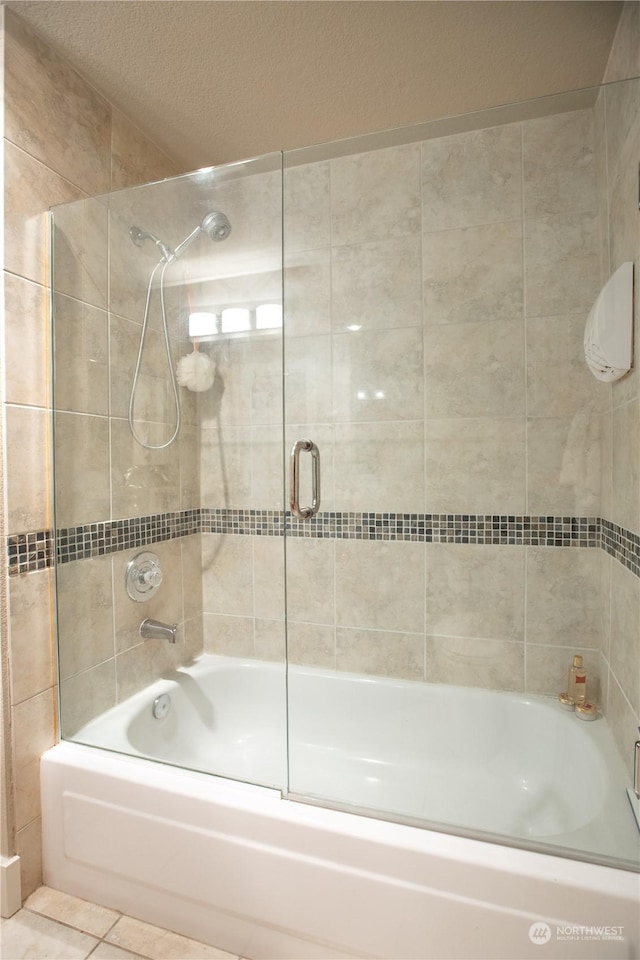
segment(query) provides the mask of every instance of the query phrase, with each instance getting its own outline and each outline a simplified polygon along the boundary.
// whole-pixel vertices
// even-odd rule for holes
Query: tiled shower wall
[[[285,395],[288,442],[308,434],[322,450],[323,511],[411,514],[600,516],[600,417],[610,403],[610,387],[595,382],[580,360],[580,342],[586,315],[598,289],[598,215],[593,110],[585,110],[285,170]],[[572,652],[584,652],[595,693],[600,672],[601,627],[598,594],[603,556],[599,550],[300,537],[287,542],[289,640],[293,658],[342,669],[545,693],[557,692]],[[282,593],[277,539],[229,537],[212,572],[217,589],[204,593],[205,635],[211,649],[249,650],[249,622],[242,628],[243,646],[230,642],[229,616],[253,617],[257,637],[275,617]],[[230,507],[279,509],[280,486],[268,502],[231,500]],[[240,414],[227,408],[225,418],[238,431]],[[211,474],[218,452],[215,447],[202,475]],[[271,592],[264,588],[263,567],[271,573]]]
[[[640,79],[624,80],[640,77],[640,2],[627,2],[624,6],[604,79],[611,84],[601,90],[595,109],[601,239],[601,274],[603,280],[626,260],[635,262],[635,352],[634,369],[628,376],[612,385],[612,402],[602,419],[602,516],[640,535],[640,230],[638,167],[640,159]],[[605,614],[603,638],[603,685],[608,718],[629,770],[640,723],[640,579],[619,563],[607,556],[603,574],[603,603]]]
[[[598,107],[285,170],[285,374],[286,446],[308,434],[321,448],[324,523],[296,534],[286,545],[289,654],[293,662],[413,679],[554,694],[563,688],[572,654],[582,652],[589,675],[589,692],[610,714],[627,761],[632,717],[622,718],[637,670],[637,576],[602,550],[573,545],[550,547],[537,522],[553,516],[566,532],[573,518],[608,518],[638,536],[635,424],[620,421],[612,460],[610,441],[617,415],[616,393],[590,375],[581,356],[585,319],[605,276],[601,250],[624,229],[637,241],[637,210],[630,197],[602,217],[607,175],[601,168]],[[256,402],[241,411],[233,395],[221,398],[223,433],[203,443],[203,477],[216,478],[203,492],[203,507],[227,507],[236,530],[204,537],[205,646],[212,651],[278,658],[284,657],[282,543],[277,537],[278,513],[256,519],[248,511],[281,510],[280,429]],[[630,84],[610,89],[609,153],[618,158],[614,117],[633,96]],[[504,541],[488,545],[477,535],[480,522],[497,513],[505,518]],[[614,588],[630,595],[612,606],[615,641],[609,641],[609,601],[601,593],[615,567]],[[388,536],[385,515],[405,515],[403,539]],[[268,462],[273,485],[260,498],[254,475]],[[220,437],[231,472],[226,501],[220,471]],[[617,386],[618,395],[636,398],[633,377]],[[378,515],[379,527],[366,534],[362,511]],[[425,534],[425,529],[449,524],[451,537]],[[273,381],[279,374],[279,344],[273,345]],[[252,391],[251,370],[244,368],[246,398]],[[622,503],[609,513],[613,488]],[[270,374],[260,363],[261,382]]]
[[[119,112],[31,32],[13,12],[5,10],[5,213],[6,415],[8,534],[51,528],[49,416],[50,366],[45,212],[51,204],[73,201],[176,173],[174,165]],[[10,690],[13,756],[11,786],[15,803],[15,836],[10,839],[21,859],[24,896],[41,883],[40,824],[38,758],[57,737],[56,690],[51,570],[46,569],[10,579]],[[69,374],[80,386],[90,370],[95,372],[98,402],[104,403],[105,389],[99,390],[106,376],[105,303],[87,295],[65,301],[74,333],[74,364]],[[75,438],[85,443],[83,460],[104,455],[95,436],[99,433],[98,418],[83,422],[86,409],[75,415],[85,428]],[[103,616],[112,600],[104,581],[94,595],[95,616]],[[67,491],[71,502],[77,504],[94,493],[86,482],[78,488],[70,476]],[[83,616],[91,612],[83,599],[76,615],[84,640],[89,636]],[[100,561],[82,561],[83,575],[87,588]]]

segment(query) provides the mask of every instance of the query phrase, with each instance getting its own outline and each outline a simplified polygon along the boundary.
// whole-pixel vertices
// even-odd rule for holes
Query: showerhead
[[[205,216],[199,226],[194,229],[190,235],[175,248],[174,253],[176,260],[184,251],[196,238],[201,233],[205,233],[214,241],[221,241],[227,238],[231,232],[231,224],[225,214],[219,211],[212,211]]]
[[[230,235],[232,228],[229,220],[223,212],[213,211],[205,215],[200,224],[173,250],[151,233],[142,231],[138,226],[132,226],[129,232],[131,240],[138,246],[142,246],[146,240],[152,240],[161,253],[162,257],[167,263],[171,263],[178,259],[181,255],[201,233],[205,233],[215,242],[224,240]]]
[[[199,228],[204,232],[206,232],[213,241],[220,241],[224,240],[230,235],[232,228],[230,222],[224,213],[218,211],[214,211],[205,215]]]

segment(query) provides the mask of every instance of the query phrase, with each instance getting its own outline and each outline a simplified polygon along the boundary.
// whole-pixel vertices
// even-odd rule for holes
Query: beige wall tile
[[[334,418],[338,421],[385,420],[413,420],[423,418],[422,330],[414,328],[404,328],[391,331],[360,332],[336,335],[333,340],[333,365]]]
[[[53,211],[53,249],[52,264],[53,286],[56,292],[73,297],[83,302],[103,309],[107,308],[108,268],[108,238],[109,220],[108,208],[104,198],[78,200],[74,203],[67,203],[77,197],[62,196],[54,200],[59,204]]]
[[[134,440],[126,420],[111,420],[111,453],[112,517],[119,518],[160,513],[179,509],[179,483],[180,463],[171,446],[158,450],[147,450]],[[166,442],[172,434],[173,426],[162,423],[135,423],[136,431],[145,442],[158,445]]]
[[[249,502],[245,501],[243,505],[261,509],[282,510],[285,492],[283,472],[283,452],[282,448],[283,430],[281,424],[261,426],[251,428],[251,437],[250,458],[252,475],[251,488],[251,498]],[[308,425],[305,425],[304,434],[309,433]]]
[[[604,659],[608,661],[610,657],[611,619],[611,591],[612,567],[615,562],[604,550],[600,550],[600,612],[600,627],[601,649]],[[602,694],[604,703],[606,691],[603,687]]]
[[[201,655],[204,651],[204,638],[203,619],[201,614],[200,616],[185,620],[182,627],[184,644],[183,651],[183,661],[186,665]]]
[[[417,143],[331,160],[331,191],[332,243],[337,246],[399,237],[420,233],[420,147]]]
[[[284,620],[284,610],[285,546],[283,537],[271,537],[254,536],[246,538],[253,550],[254,608],[254,616],[276,620]]]
[[[550,214],[536,219],[527,219],[525,229],[526,310],[528,316],[546,316],[590,310],[599,289],[599,238],[597,213]]]
[[[288,253],[301,250],[309,250],[330,245],[330,166],[327,161],[286,168],[283,175],[283,204],[285,249]]]
[[[522,315],[523,292],[522,255],[522,228],[519,220],[433,233],[424,233],[423,238],[424,318],[426,324],[441,323],[473,322],[491,320],[519,320]]]
[[[416,326],[422,325],[421,256],[420,236],[416,234],[389,241],[385,240],[350,246],[333,246],[332,251],[331,281],[333,329],[337,332],[343,332],[351,326],[356,325],[364,330]]]
[[[423,229],[430,231],[519,219],[521,215],[522,183],[520,123],[508,125],[430,140],[422,144]]]
[[[201,458],[200,471],[202,504],[211,507],[244,508],[251,502],[252,471],[251,466],[251,444],[252,430],[250,426],[240,426],[220,427],[213,421],[210,427],[202,425],[200,432],[200,444]]]
[[[251,340],[251,420],[252,424],[273,424],[280,425],[282,418],[283,393],[282,376],[283,365],[282,356],[282,338],[279,333],[271,337],[257,337]]]
[[[204,653],[252,658],[254,654],[254,622],[252,617],[217,615],[205,612],[203,616],[204,636]]]
[[[525,426],[522,420],[501,418],[485,419],[426,420],[426,484],[428,513],[494,513],[498,508],[501,513],[521,514],[525,513]]]
[[[559,644],[565,647],[574,644],[582,648],[600,648],[601,642],[600,597],[601,558],[598,550],[585,548],[554,548],[526,547],[527,557],[527,641],[532,643]]]
[[[611,269],[612,273],[625,261],[638,261],[640,244],[638,236],[637,180],[637,169],[635,161],[640,151],[640,122],[639,131],[633,151],[627,150],[614,181],[610,179],[609,218]]]
[[[612,463],[612,517],[613,521],[635,532],[640,529],[640,401],[636,399],[613,410]]]
[[[414,421],[390,421],[378,423],[337,424],[335,428],[335,497],[340,510],[348,511],[399,512],[423,512],[425,500],[424,459],[424,428],[422,419]]]
[[[48,887],[43,886],[31,895],[23,907],[27,909],[81,931],[99,937],[104,936],[121,915],[114,911]]]
[[[285,626],[282,618],[275,620],[254,619],[254,656],[259,660],[285,663],[286,657],[286,643]]]
[[[542,318],[528,318],[526,326],[527,350],[527,412],[530,417],[571,417],[588,407],[597,411],[605,411],[611,408],[611,384],[598,381],[591,373],[585,363],[583,349],[583,339],[586,316],[581,314]]]
[[[524,206],[525,219],[595,211],[597,207],[596,182],[596,169],[594,145],[594,111],[591,108],[523,122]]]
[[[297,251],[291,251],[285,235],[285,243],[287,248],[284,273],[284,328],[286,336],[322,335],[331,331],[331,255],[329,249],[325,248]]]
[[[524,548],[515,546],[493,547],[482,545],[442,544],[428,544],[426,581],[427,633],[436,636],[470,637],[498,640],[522,640],[524,636]]]
[[[58,640],[61,678],[65,679],[114,656],[113,594],[111,572],[111,557],[105,556],[58,565],[57,577]]]
[[[111,110],[108,102],[45,43],[30,30],[11,10],[6,15],[5,82],[5,136],[19,147],[88,193],[97,194],[108,192],[110,183],[110,154]]]
[[[115,661],[118,703],[147,687],[181,665],[184,658],[183,644],[170,645],[165,640],[148,640],[119,654]]]
[[[90,721],[115,705],[116,701],[115,661],[110,659],[82,673],[76,675],[62,682],[60,690],[61,706],[60,725],[62,737],[73,739],[80,728]]]
[[[178,173],[175,163],[165,154],[118,110],[112,109],[111,146],[111,190],[117,190],[162,179]]]
[[[287,648],[288,662],[292,664],[329,669],[335,669],[336,663],[335,629],[334,625],[296,622],[287,618]]]
[[[640,6],[636,0],[626,0],[623,6],[604,77],[604,82],[611,82],[630,77],[636,77],[640,75]]]
[[[286,419],[301,422],[326,422],[331,420],[332,414],[332,339],[330,335],[319,336],[287,337],[285,347],[285,358],[284,363]],[[276,374],[280,375],[279,367]]]
[[[609,263],[608,204],[607,160],[605,87],[601,87],[594,108],[594,127],[596,170],[599,234],[600,272],[600,283],[604,283],[610,274]]]
[[[202,559],[201,555],[202,547],[202,535],[197,534],[184,537],[179,540],[182,558],[182,594],[183,612],[185,620],[201,617],[202,613],[202,588],[201,577]]]
[[[610,518],[612,514],[612,486],[613,426],[612,411],[602,415],[600,419],[601,453],[601,513],[603,517]]]
[[[163,335],[158,331],[150,329],[146,333],[134,401],[134,417],[148,421],[161,420],[175,424],[175,404],[170,383]],[[111,314],[109,325],[111,415],[115,417],[127,417],[130,397],[142,330],[141,324]]]
[[[16,845],[17,853],[20,858],[21,876],[21,891],[23,901],[42,884],[42,825],[41,818],[39,817],[17,832],[16,837]],[[7,942],[5,938],[5,924],[3,924],[3,952],[7,947]],[[64,951],[60,960],[66,960]]]
[[[179,509],[193,509],[201,504],[200,479],[200,453],[199,444],[200,434],[198,426],[182,421],[177,441],[178,447],[180,473],[179,488]]]
[[[51,507],[49,448],[50,425],[48,412],[42,409],[6,406],[6,452],[7,464],[6,483],[8,507],[7,512],[7,525],[10,532],[19,532],[45,529],[50,525]]]
[[[638,738],[638,728],[640,724],[640,716],[634,712],[616,680],[614,675],[610,673],[607,715],[607,720],[612,732],[630,781],[633,782],[633,767],[634,745]]]
[[[424,676],[424,636],[420,634],[410,634],[372,630],[358,630],[339,627],[336,630],[336,668],[341,671],[370,675],[377,675],[412,680],[422,680]]]
[[[287,537],[285,546],[286,552],[286,605],[287,619],[310,623],[318,623],[333,626],[335,622],[335,603],[334,599],[335,579],[335,541],[302,537]]]
[[[528,512],[535,515],[569,515],[598,516],[600,512],[601,458],[601,418],[588,407],[571,418],[530,418],[527,425],[527,484]]]
[[[587,675],[587,698],[596,702],[602,707],[604,683],[602,676],[603,661],[598,651],[580,646],[560,646],[526,642],[526,692],[555,697],[560,693],[567,690],[568,670],[572,663],[574,655],[578,654],[583,657],[583,665]]]
[[[47,278],[46,265],[47,228],[45,214],[51,204],[68,202],[79,199],[82,195],[80,191],[48,168],[9,142],[5,142],[5,268],[20,276],[44,284]]]
[[[56,460],[56,521],[59,527],[68,527],[108,519],[110,515],[110,467],[109,422],[107,418],[73,413],[55,413],[54,414],[54,452]]]
[[[640,77],[612,83],[605,88],[607,125],[607,152],[609,183],[610,189],[622,168],[627,166],[630,158],[626,155],[627,151],[637,159],[638,142],[640,138]]]
[[[442,683],[498,690],[522,691],[524,687],[524,659],[522,643],[488,639],[427,636],[426,677],[428,682]]]
[[[40,815],[40,794],[39,763],[42,753],[51,747],[55,741],[55,718],[56,712],[55,693],[51,688],[14,706],[12,719],[15,807],[15,826],[18,831]]]
[[[55,682],[55,656],[54,639],[55,625],[53,617],[53,571],[47,570],[11,578],[10,583],[10,655],[11,677],[11,701],[15,704],[28,699],[52,687]]]
[[[252,617],[254,608],[253,595],[253,546],[251,537],[229,535],[212,534],[203,536],[202,550],[203,600],[203,608],[205,612],[238,616]]]
[[[442,324],[426,326],[425,335],[426,416],[435,418],[456,417],[499,417],[524,415],[525,406],[524,355],[524,324],[511,321],[484,321],[471,324]]]
[[[107,416],[109,411],[109,343],[108,316],[106,312],[58,294],[54,300],[54,330],[55,334],[54,357],[56,376],[54,391],[54,405],[56,409]]]
[[[49,319],[48,295],[45,287],[5,272],[5,354],[7,361],[5,369],[5,396],[8,403],[46,407],[49,403],[50,392]]]
[[[424,629],[424,545],[420,543],[339,541],[335,543],[336,557],[336,624],[340,626],[375,629],[389,631],[422,633]]]
[[[611,570],[611,631],[610,666],[620,686],[634,711],[640,713],[640,580],[619,562],[613,562]]]

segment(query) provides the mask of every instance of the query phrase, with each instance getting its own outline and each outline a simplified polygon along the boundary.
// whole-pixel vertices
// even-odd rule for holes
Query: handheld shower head
[[[171,263],[178,259],[181,255],[201,233],[206,233],[212,241],[218,242],[224,240],[230,235],[232,228],[229,220],[223,212],[213,211],[205,215],[200,225],[195,228],[174,250],[167,246],[152,233],[143,231],[137,226],[131,226],[129,233],[131,239],[134,244],[141,247],[146,240],[151,240],[156,246],[160,252],[162,257],[167,263]]]
[[[214,211],[206,214],[200,225],[193,230],[191,234],[175,248],[174,253],[176,260],[201,233],[205,233],[214,241],[221,241],[227,238],[231,232],[231,224],[225,214],[219,211]]]
[[[224,240],[230,235],[232,228],[230,222],[224,213],[218,211],[214,211],[207,214],[203,219],[199,228],[204,232],[214,241],[220,241]]]

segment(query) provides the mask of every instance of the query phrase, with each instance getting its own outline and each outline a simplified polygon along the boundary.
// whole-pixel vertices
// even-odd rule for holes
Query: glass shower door
[[[287,452],[300,468],[290,472],[292,500],[286,547],[289,722],[289,788],[292,794],[394,815],[419,816],[422,779],[413,775],[403,754],[404,735],[415,719],[411,701],[381,699],[375,680],[424,680],[424,543],[410,532],[424,510],[424,420],[422,336],[419,145],[314,160],[310,150],[285,155],[284,190],[285,296],[285,431]]]
[[[281,154],[274,154],[56,207],[53,213],[55,522],[57,533],[57,595],[62,737],[267,786],[286,785],[285,666],[282,512],[282,271]]]

